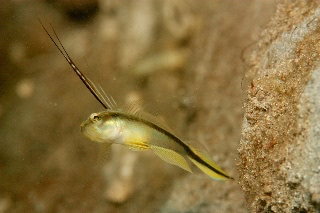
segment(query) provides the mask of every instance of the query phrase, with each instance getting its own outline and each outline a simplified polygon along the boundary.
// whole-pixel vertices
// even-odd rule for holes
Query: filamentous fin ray
[[[58,49],[63,56],[81,80],[89,90],[94,97],[100,102],[105,109],[110,109],[101,98],[101,96],[99,96],[99,90],[98,92],[95,86],[79,69],[75,64],[71,58],[68,54],[54,29],[52,26],[53,25],[50,25],[55,36],[58,41],[58,43],[55,42],[55,41],[44,26],[42,22],[38,19],[43,28],[54,44]],[[59,46],[58,44],[59,42]],[[61,49],[60,47],[61,45]]]
[[[109,97],[105,92],[103,88],[102,89],[101,85],[98,84],[99,87],[103,94],[103,96],[102,96],[105,101],[105,102],[109,107],[110,105],[110,109],[113,110],[117,109],[117,105],[115,101],[112,97],[112,96]]]
[[[117,104],[113,98],[114,97],[110,96],[112,104],[113,103],[116,107],[117,105]]]

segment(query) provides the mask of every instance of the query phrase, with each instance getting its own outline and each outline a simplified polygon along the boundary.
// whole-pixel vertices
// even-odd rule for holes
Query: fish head
[[[93,113],[80,125],[82,134],[89,139],[96,142],[105,143],[112,143],[121,136],[122,133],[120,123],[112,114],[111,112],[105,111],[106,112],[94,113]]]

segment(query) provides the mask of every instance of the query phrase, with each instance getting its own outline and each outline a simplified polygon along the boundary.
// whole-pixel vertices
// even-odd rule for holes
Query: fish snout
[[[84,121],[80,124],[81,133],[82,132],[84,131],[86,126],[87,126],[88,122],[88,120],[86,120]]]

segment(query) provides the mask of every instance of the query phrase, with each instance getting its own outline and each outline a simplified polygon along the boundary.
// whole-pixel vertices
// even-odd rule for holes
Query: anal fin
[[[151,149],[153,150],[155,154],[159,156],[160,158],[168,163],[178,166],[183,169],[187,171],[192,173],[192,171],[189,166],[184,157],[176,152],[172,150],[157,146],[152,146],[151,144]]]

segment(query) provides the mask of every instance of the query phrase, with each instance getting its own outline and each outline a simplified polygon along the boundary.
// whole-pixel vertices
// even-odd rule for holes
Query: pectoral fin
[[[110,154],[111,146],[113,144],[109,143],[102,143],[101,145],[100,143],[99,158],[99,165],[103,166],[108,160],[109,154]]]
[[[176,152],[172,150],[157,146],[152,146],[151,144],[151,148],[154,152],[157,155],[163,160],[171,164],[176,165],[187,171],[192,173],[192,171],[189,166],[184,157]]]

